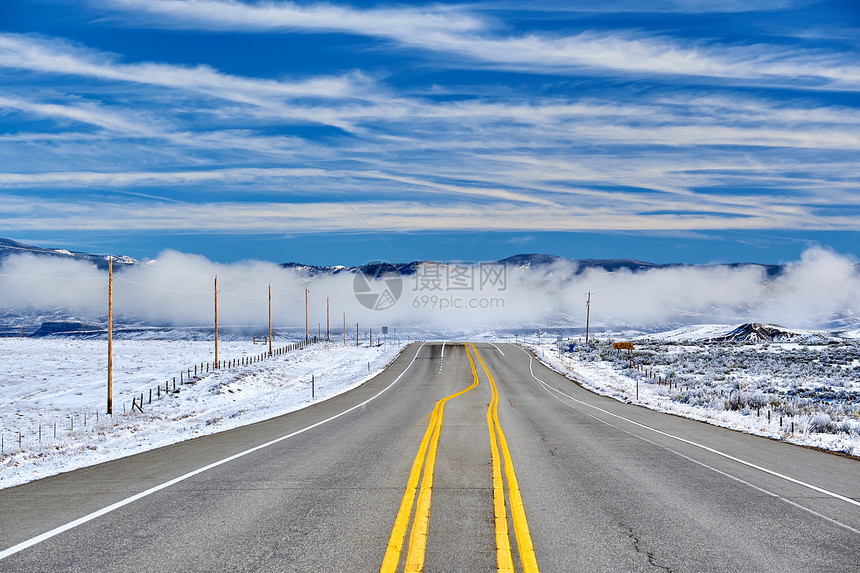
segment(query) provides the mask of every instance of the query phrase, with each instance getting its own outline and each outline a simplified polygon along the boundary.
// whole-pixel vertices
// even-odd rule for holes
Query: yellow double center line
[[[470,344],[491,385],[492,397],[487,412],[487,423],[490,436],[492,460],[497,566],[498,572],[514,570],[509,540],[507,519],[499,456],[499,446],[504,462],[504,471],[507,482],[511,508],[511,512],[520,560],[524,573],[538,572],[538,568],[522,500],[518,486],[512,460],[504,434],[499,423],[497,410],[498,392],[493,378],[474,345]],[[477,373],[470,354],[469,357],[473,376],[477,381]]]
[[[493,500],[497,565],[498,572],[513,572],[514,568],[509,538],[501,460],[504,460],[504,472],[507,480],[513,524],[521,563],[524,573],[530,573],[538,571],[530,534],[510,454],[497,415],[498,392],[493,378],[473,344],[465,345],[473,377],[473,383],[468,387],[438,401],[430,415],[430,420],[412,465],[405,492],[395,521],[380,571],[384,573],[394,573],[398,566],[422,468],[424,468],[420,486],[406,560],[405,573],[422,572],[425,553],[436,451],[443,420],[444,405],[449,400],[465,393],[479,384],[478,374],[469,349],[470,345],[490,381],[492,396],[486,415],[491,447],[493,482]]]
[[[423,570],[432,488],[433,474],[438,441],[442,426],[444,405],[449,400],[465,393],[478,385],[478,380],[476,376],[473,383],[468,387],[437,401],[430,417],[430,421],[423,437],[417,454],[413,462],[406,488],[392,531],[380,572],[387,573],[396,571],[400,558],[404,539],[412,509],[421,468],[424,467],[413,525],[410,535],[405,569],[407,573],[419,572]]]

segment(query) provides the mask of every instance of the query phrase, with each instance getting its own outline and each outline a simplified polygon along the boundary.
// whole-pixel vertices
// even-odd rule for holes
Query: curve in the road
[[[412,466],[403,498],[392,531],[380,571],[386,573],[396,571],[400,559],[403,542],[408,526],[408,518],[412,511],[419,474],[423,465],[423,472],[409,544],[405,572],[422,572],[425,553],[431,501],[433,475],[437,448],[443,422],[444,408],[446,402],[467,392],[479,384],[476,376],[471,385],[437,401],[431,414],[429,423]]]

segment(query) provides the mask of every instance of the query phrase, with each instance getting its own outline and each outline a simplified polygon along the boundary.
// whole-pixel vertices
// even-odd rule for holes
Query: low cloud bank
[[[348,331],[353,332],[357,321],[362,329],[386,326],[467,332],[491,328],[584,327],[586,292],[592,292],[591,319],[595,327],[668,328],[682,324],[768,322],[796,328],[832,328],[860,323],[860,269],[853,259],[824,249],[812,248],[775,278],[769,278],[760,267],[692,266],[639,271],[588,269],[578,274],[574,263],[564,262],[526,268],[489,263],[420,266],[416,275],[366,277],[347,272],[313,276],[301,269],[286,269],[273,263],[254,261],[220,264],[200,256],[171,251],[162,252],[157,259],[114,274],[114,315],[121,321],[174,326],[212,326],[214,319],[215,279],[217,275],[219,326],[264,328],[268,321],[268,287],[272,292],[272,321],[276,328],[305,326],[305,287],[308,291],[309,331],[325,333],[327,314],[333,332],[341,332],[345,313]],[[108,274],[87,263],[24,254],[7,257],[0,266],[0,308],[8,312],[37,314],[62,313],[104,323],[107,315]]]

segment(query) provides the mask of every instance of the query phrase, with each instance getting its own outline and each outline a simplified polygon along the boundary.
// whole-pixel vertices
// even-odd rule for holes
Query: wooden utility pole
[[[308,323],[308,290],[307,288],[305,289],[306,299],[305,311],[306,317],[306,343],[309,342]]]
[[[346,320],[345,311],[343,314],[343,342],[345,346],[346,344]]]
[[[359,345],[359,324],[357,321],[356,326],[356,347],[360,346]]]
[[[327,328],[327,332],[326,341],[328,342],[330,339],[330,310],[329,297],[327,297],[326,302],[326,306]]]
[[[107,413],[112,415],[112,254],[109,257],[109,272],[108,307],[108,362],[107,385]]]
[[[587,304],[586,302],[587,310],[587,318],[586,331],[585,344],[588,345],[589,330],[590,314],[590,299],[591,293],[590,290],[587,294]]]
[[[268,321],[269,325],[268,336],[268,343],[269,356],[272,357],[272,301],[271,286],[269,283],[268,288]]]
[[[214,280],[214,307],[215,329],[215,359],[214,366],[216,369],[219,368],[218,341],[218,302],[217,279],[217,274]]]

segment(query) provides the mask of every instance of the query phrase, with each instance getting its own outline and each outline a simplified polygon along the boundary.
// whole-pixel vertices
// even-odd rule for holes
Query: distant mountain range
[[[639,273],[660,269],[749,269],[759,271],[764,282],[770,282],[788,270],[788,265],[765,265],[753,263],[690,265],[682,263],[658,264],[630,259],[569,259],[547,254],[518,254],[492,263],[505,264],[509,273],[517,274],[538,271],[530,278],[536,281],[563,282],[590,270]],[[34,308],[4,304],[4,293],[0,290],[0,336],[21,335],[51,336],[63,333],[77,336],[102,335],[102,317],[94,317],[88,311],[72,310],[64,306]],[[70,251],[62,248],[43,248],[0,237],[0,265],[11,256],[20,256],[81,261],[106,271],[110,259],[114,260],[114,270],[119,272],[145,263],[128,256],[96,254]],[[409,276],[421,272],[425,265],[439,264],[432,261],[414,261],[405,263],[374,262],[358,266],[315,266],[292,262],[279,265],[309,277],[361,272],[368,276],[379,277],[395,275]],[[706,334],[696,333],[699,338],[723,342],[740,342],[773,340],[786,341],[800,336],[796,332],[771,325],[749,323],[738,326],[735,330],[724,329]],[[563,309],[551,317],[537,317],[548,333],[552,329],[567,335],[577,330],[572,325],[582,322]],[[821,329],[860,332],[860,325],[850,309],[824,317]],[[692,324],[699,314],[688,316],[681,311],[678,316],[654,320],[642,326],[642,332],[663,332]],[[124,316],[124,326],[130,336],[138,331],[141,336],[153,336],[164,324],[164,319],[147,319],[136,316]],[[606,323],[602,327],[637,330],[637,325]],[[206,336],[204,331],[186,332],[183,336]],[[715,317],[726,309],[714,308]],[[511,333],[516,334],[519,330],[508,325]],[[677,336],[687,336],[686,329]]]
[[[741,263],[698,265],[690,265],[683,263],[658,264],[629,259],[571,259],[545,254],[519,254],[496,261],[517,268],[533,268],[565,263],[575,265],[577,274],[590,269],[602,269],[609,272],[624,270],[638,272],[656,269],[691,267],[705,268],[712,267],[738,268],[745,267],[753,267],[762,269],[770,279],[783,273],[784,265],[766,265],[754,263]],[[308,265],[296,262],[282,263],[282,267],[305,272],[312,276],[347,272],[354,273],[360,271],[369,276],[379,276],[385,274],[414,275],[422,264],[432,264],[434,261],[413,261],[405,263],[373,262],[358,266],[322,266]],[[37,256],[46,256],[67,259],[73,259],[91,263],[103,270],[107,269],[109,256],[80,252],[75,252],[60,248],[44,248],[25,244],[8,239],[0,238],[0,262],[9,255],[27,253]],[[113,255],[115,270],[139,264],[139,260],[127,256]]]
[[[575,274],[580,274],[590,269],[601,269],[611,273],[623,270],[637,272],[658,269],[693,267],[700,268],[712,268],[721,267],[733,269],[748,267],[762,269],[768,278],[774,278],[784,271],[784,265],[768,265],[753,263],[741,263],[694,265],[682,263],[658,264],[629,259],[571,259],[545,254],[519,254],[496,261],[518,269],[535,268],[567,263],[576,267]],[[413,261],[408,263],[394,263],[380,262],[351,267],[341,266],[314,266],[291,262],[281,264],[285,268],[307,271],[310,275],[332,274],[360,271],[369,276],[378,276],[385,274],[413,275],[422,264],[433,264],[433,261]]]
[[[87,253],[69,251],[61,248],[57,249],[50,249],[24,244],[8,239],[0,238],[0,261],[11,255],[20,254],[28,254],[38,256],[45,256],[66,259],[72,259],[95,264],[99,269],[107,270],[110,258],[114,260],[115,269],[139,264],[139,260],[127,256],[111,255],[98,255]]]

